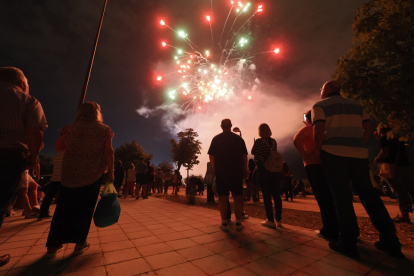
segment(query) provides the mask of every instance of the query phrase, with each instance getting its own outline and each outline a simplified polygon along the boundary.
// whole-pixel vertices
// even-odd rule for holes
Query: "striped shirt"
[[[65,151],[60,151],[62,152],[56,152],[56,154],[53,159],[53,171],[52,176],[50,180],[52,182],[61,182],[62,168],[62,164]]]
[[[347,99],[339,95],[334,95],[316,103],[313,107],[312,112],[312,122],[324,121],[326,130],[322,148],[322,150],[334,155],[346,157],[359,158],[368,158],[368,150],[363,139],[363,122],[370,120],[369,115],[364,111],[362,106],[353,100]]]
[[[255,141],[251,152],[254,157],[255,162],[259,161],[266,162],[266,161],[270,154],[271,148],[274,144],[275,145],[277,150],[277,143],[275,139],[268,137],[270,138],[260,138],[256,140]]]
[[[4,149],[21,152],[28,154],[27,129],[34,127],[41,127],[44,131],[48,126],[41,104],[33,97],[21,91],[18,87],[8,83],[0,82],[0,149]]]

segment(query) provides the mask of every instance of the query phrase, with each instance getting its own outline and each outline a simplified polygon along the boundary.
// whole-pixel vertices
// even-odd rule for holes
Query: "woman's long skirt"
[[[89,231],[97,200],[102,182],[102,178],[101,178],[93,184],[77,188],[61,187],[59,199],[51,223],[50,231],[47,240],[46,247],[56,247],[66,243],[82,244],[86,241]]]

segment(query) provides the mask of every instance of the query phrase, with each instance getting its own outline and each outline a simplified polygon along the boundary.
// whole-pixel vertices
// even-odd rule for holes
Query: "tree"
[[[175,162],[179,171],[182,165],[187,169],[187,177],[190,171],[193,167],[199,163],[198,157],[197,155],[201,153],[201,142],[195,138],[198,137],[198,133],[189,127],[185,132],[180,132],[177,134],[178,142],[174,139],[169,140],[172,147],[172,151],[171,149],[173,163]]]
[[[162,168],[161,169],[164,173],[168,171],[169,169],[169,171],[173,171],[173,166],[169,163],[166,161],[164,161],[158,165],[158,168]]]
[[[337,61],[337,69],[333,77],[343,83],[342,90],[343,95],[356,100],[361,103],[369,114],[380,121],[382,125],[387,125],[393,128],[391,135],[406,135],[414,137],[414,3],[409,0],[373,0],[363,5],[357,10],[352,28],[354,35],[353,42],[359,42]]]
[[[141,145],[137,144],[136,140],[131,142],[133,143],[125,143],[115,150],[115,159],[118,160],[122,161],[124,167],[129,167],[127,166],[131,163],[136,164],[139,162],[139,158],[142,157],[144,158],[144,161],[150,161],[153,157],[153,155],[151,154],[146,153]]]
[[[52,174],[53,172],[53,156],[49,155],[40,154],[39,157],[40,170],[41,170],[40,174],[43,175]]]

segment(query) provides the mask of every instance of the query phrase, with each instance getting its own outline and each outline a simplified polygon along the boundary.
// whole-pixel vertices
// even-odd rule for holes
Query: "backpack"
[[[272,172],[281,172],[283,167],[283,162],[282,155],[277,151],[275,142],[272,146],[269,145],[265,139],[263,139],[267,145],[270,149],[270,154],[266,161],[264,162],[264,166],[267,171]]]

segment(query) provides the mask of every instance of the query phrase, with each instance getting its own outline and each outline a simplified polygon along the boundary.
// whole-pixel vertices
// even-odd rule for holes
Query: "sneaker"
[[[393,257],[400,259],[404,259],[405,257],[405,256],[401,251],[400,246],[396,246],[395,248],[391,248],[387,246],[382,242],[380,241],[378,241],[374,243],[374,246],[379,250],[384,252]]]
[[[32,212],[39,213],[40,213],[40,205],[36,205],[32,207]]]
[[[281,221],[276,221],[276,227],[282,227],[282,225]]]
[[[245,214],[243,214],[242,217],[242,219],[249,219],[249,215]]]
[[[276,228],[276,226],[275,222],[270,221],[268,220],[264,220],[266,221],[262,221],[261,224],[263,226],[271,228]]]
[[[46,214],[48,215],[40,216],[38,217],[37,221],[40,221],[52,218],[52,216],[50,214]]]
[[[16,212],[12,209],[10,209],[5,215],[5,217],[11,217],[16,215]]]
[[[223,223],[220,225],[220,229],[223,231],[229,231],[228,224],[227,223]]]
[[[245,228],[243,224],[242,223],[236,222],[235,230],[240,231]]]
[[[329,248],[334,251],[342,254],[347,256],[351,258],[355,258],[359,257],[359,254],[356,247],[344,247],[341,242],[337,241],[333,241],[329,242]]]
[[[148,199],[148,196],[143,196],[143,199]]]
[[[28,214],[27,215],[26,213],[24,218],[27,219],[31,219],[36,218],[40,215],[36,214],[38,213],[32,212]]]
[[[139,196],[136,196],[135,199],[138,200],[139,200]]]

